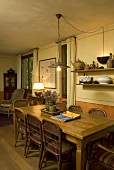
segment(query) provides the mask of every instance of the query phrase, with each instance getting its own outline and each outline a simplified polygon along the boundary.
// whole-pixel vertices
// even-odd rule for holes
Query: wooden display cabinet
[[[11,99],[12,93],[13,93],[16,88],[17,90],[17,73],[13,72],[7,72],[9,73],[4,73],[4,99],[7,100]]]

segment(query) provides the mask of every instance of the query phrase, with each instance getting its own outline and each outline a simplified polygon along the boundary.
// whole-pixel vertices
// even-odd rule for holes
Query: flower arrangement
[[[45,98],[45,103],[49,103],[54,104],[56,103],[56,99],[58,98],[58,93],[57,95],[56,91],[51,92],[53,91],[50,90],[48,90],[43,93],[44,100]]]

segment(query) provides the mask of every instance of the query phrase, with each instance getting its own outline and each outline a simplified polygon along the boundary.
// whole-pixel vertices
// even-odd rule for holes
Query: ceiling
[[[0,55],[16,55],[25,53],[31,51],[32,49],[40,47],[57,41],[58,37],[57,25],[58,21],[56,17],[58,13],[62,14],[63,16],[60,20],[60,36],[62,39],[66,37],[70,37],[70,36],[82,34],[83,32],[78,31],[69,25],[63,18],[63,17],[72,25],[76,28],[86,32],[98,29],[98,28],[103,27],[114,24],[114,0],[18,0],[20,1],[12,0],[0,0]]]

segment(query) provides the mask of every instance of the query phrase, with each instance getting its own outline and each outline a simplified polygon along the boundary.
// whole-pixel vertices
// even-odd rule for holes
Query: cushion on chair
[[[34,140],[41,142],[41,135],[39,133],[39,135],[36,133],[32,134],[31,133],[31,138]]]
[[[25,134],[25,128],[24,121],[22,120],[18,120],[18,124],[19,130],[20,132]]]
[[[113,168],[114,168],[114,154],[112,153],[110,153],[102,149],[98,149],[100,150],[93,151],[91,155],[91,157],[109,166]],[[114,151],[114,147],[110,146],[112,147],[108,148]]]
[[[34,140],[40,143],[40,144],[42,139],[41,139],[40,129],[39,129],[40,128],[34,125],[35,122],[37,124],[38,122],[37,122],[37,119],[35,120],[35,118],[34,117],[31,117],[31,123],[28,123],[28,126],[29,128],[28,128],[28,131],[29,131],[31,139]],[[34,119],[32,120],[32,119]],[[34,121],[33,120],[34,120]]]
[[[77,147],[74,146],[76,145],[68,141],[64,140],[62,142],[62,154],[66,154],[67,152],[72,151]],[[53,141],[47,144],[47,148],[48,148],[54,152],[58,154],[59,152],[58,148],[59,150],[59,144],[56,142]]]

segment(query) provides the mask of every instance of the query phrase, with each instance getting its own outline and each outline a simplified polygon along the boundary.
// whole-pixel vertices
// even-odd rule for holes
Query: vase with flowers
[[[45,100],[46,110],[49,111],[53,112],[56,111],[56,104],[55,106],[56,102],[56,101],[58,97],[58,93],[57,95],[56,91],[51,92],[53,91],[50,90],[48,90],[44,92],[43,95],[43,96]]]

